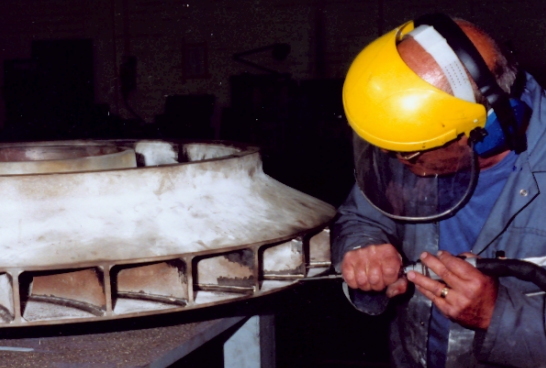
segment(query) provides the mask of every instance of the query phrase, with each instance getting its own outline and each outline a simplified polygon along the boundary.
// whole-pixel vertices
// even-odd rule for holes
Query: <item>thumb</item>
[[[408,283],[406,277],[401,277],[393,283],[388,286],[386,290],[386,293],[387,297],[391,298],[397,295],[399,295],[405,293],[407,289],[407,285]]]

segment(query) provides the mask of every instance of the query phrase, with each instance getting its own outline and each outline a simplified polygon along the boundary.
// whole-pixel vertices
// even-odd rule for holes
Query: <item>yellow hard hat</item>
[[[485,126],[487,115],[485,106],[455,97],[433,86],[422,79],[406,65],[399,55],[396,44],[408,33],[414,29],[414,23],[410,21],[379,38],[366,47],[356,58],[349,69],[343,88],[343,102],[347,118],[352,128],[361,138],[378,147],[393,151],[419,151],[439,147],[463,134],[468,136],[473,129]]]

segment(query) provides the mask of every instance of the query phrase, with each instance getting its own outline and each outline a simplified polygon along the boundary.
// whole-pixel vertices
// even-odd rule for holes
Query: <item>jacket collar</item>
[[[493,242],[505,229],[513,217],[532,201],[539,193],[539,188],[534,173],[546,171],[546,97],[542,88],[531,75],[527,74],[527,81],[521,99],[531,107],[532,112],[527,133],[528,147],[526,151],[521,153],[515,163],[514,170],[509,177],[483,228],[473,248],[474,254],[479,254]]]
[[[544,90],[532,76],[527,73],[527,82],[522,93],[521,100],[527,104],[532,110],[529,125],[527,131],[527,159],[532,172],[540,172],[546,171],[546,160],[543,159],[546,157],[546,98]]]

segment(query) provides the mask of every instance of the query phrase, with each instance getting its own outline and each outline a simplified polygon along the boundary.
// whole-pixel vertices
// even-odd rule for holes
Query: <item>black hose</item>
[[[513,259],[494,259],[478,258],[476,261],[476,268],[485,274],[494,277],[513,276],[522,280],[531,282],[538,286],[541,290],[546,291],[546,269],[532,263],[525,261]]]

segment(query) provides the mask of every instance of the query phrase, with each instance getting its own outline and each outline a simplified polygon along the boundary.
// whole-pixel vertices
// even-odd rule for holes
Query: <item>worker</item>
[[[392,365],[400,367],[479,367],[498,366],[533,367],[546,366],[545,299],[534,284],[511,277],[493,278],[482,273],[459,256],[493,258],[502,250],[506,257],[519,259],[546,255],[546,101],[544,91],[530,74],[521,71],[510,52],[505,50],[481,29],[471,23],[441,14],[428,14],[400,26],[369,44],[356,58],[349,69],[343,88],[343,101],[347,118],[354,132],[353,144],[356,184],[338,211],[338,218],[332,228],[332,257],[335,269],[343,275],[345,293],[357,309],[371,315],[379,315],[388,309],[394,311],[389,334]],[[438,281],[413,271],[403,274],[404,263],[421,261],[443,279]]]

